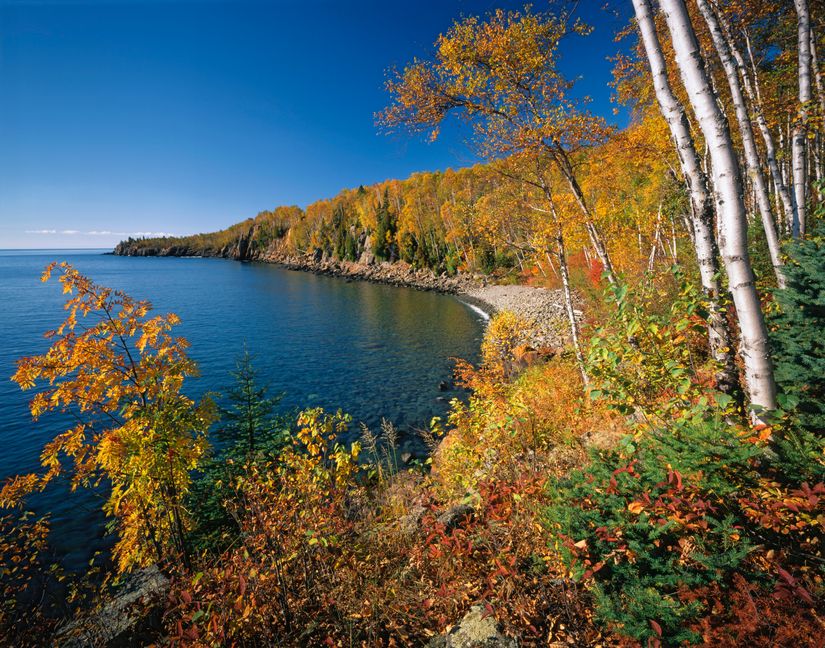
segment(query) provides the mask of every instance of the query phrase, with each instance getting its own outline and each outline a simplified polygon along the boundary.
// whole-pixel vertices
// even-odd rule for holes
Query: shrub
[[[685,601],[682,594],[691,589],[727,580],[741,565],[753,546],[741,529],[742,517],[734,504],[737,493],[757,483],[757,475],[751,466],[760,449],[735,435],[720,419],[711,418],[676,422],[671,427],[652,432],[635,441],[629,439],[616,450],[597,453],[587,467],[551,484],[554,501],[546,513],[550,530],[559,537],[559,548],[574,577],[592,583],[599,619],[618,628],[621,633],[642,640],[662,637],[674,643],[698,638],[686,625],[703,610],[696,601]]]
[[[596,331],[591,340],[586,360],[587,370],[592,380],[591,397],[602,400],[622,414],[636,414],[638,419],[657,425],[686,410],[707,393],[712,372],[706,346],[706,308],[699,291],[674,268],[664,281],[647,280],[630,293],[627,285],[609,287],[606,300],[615,304],[615,310],[606,323]]]

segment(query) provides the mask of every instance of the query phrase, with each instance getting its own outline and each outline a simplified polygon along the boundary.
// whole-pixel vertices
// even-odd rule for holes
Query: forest
[[[310,409],[288,414],[264,388],[249,355],[240,356],[228,404],[185,396],[185,379],[198,373],[173,315],[155,314],[150,304],[97,284],[66,263],[48,266],[42,280],[56,276],[67,296],[65,323],[49,334],[49,351],[20,360],[13,381],[33,391],[31,415],[70,410],[78,422],[43,448],[40,472],[13,477],[0,489],[0,634],[9,645],[40,645],[49,633],[101,645],[121,643],[96,621],[130,580],[153,569],[167,584],[162,595],[135,606],[131,645],[232,646],[822,646],[825,586],[825,237],[825,87],[817,56],[825,41],[822,3],[805,0],[632,0],[633,19],[617,37],[613,93],[633,117],[621,131],[593,112],[557,63],[565,40],[592,38],[592,30],[565,1],[455,19],[420,57],[387,72],[386,108],[374,117],[379,131],[435,138],[448,119],[462,122],[479,165],[349,189],[305,208],[281,206],[213,234],[123,241],[122,250],[225,256],[242,241],[251,259],[317,256],[350,262],[405,264],[439,274],[481,273],[496,281],[560,289],[567,347],[531,354],[531,322],[503,310],[489,321],[477,366],[457,360],[455,378],[469,393],[421,432],[430,457],[409,467],[397,458],[398,431],[390,420],[347,444],[340,439],[353,423],[347,413]],[[75,488],[102,488],[115,545],[81,578],[48,561],[49,521],[27,513],[26,501],[60,478]]]

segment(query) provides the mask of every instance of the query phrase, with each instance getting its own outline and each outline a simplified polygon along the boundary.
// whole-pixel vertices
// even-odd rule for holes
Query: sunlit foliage
[[[176,315],[151,316],[149,302],[137,301],[121,292],[96,285],[68,264],[48,265],[41,279],[47,282],[56,266],[60,271],[60,281],[67,298],[68,317],[58,328],[45,334],[52,344],[45,354],[22,359],[13,378],[24,390],[43,385],[30,402],[30,410],[35,419],[51,411],[69,413],[77,423],[46,445],[41,456],[44,473],[19,476],[3,486],[0,501],[4,507],[17,506],[27,494],[44,489],[56,477],[68,471],[72,490],[80,486],[95,487],[105,483],[109,492],[103,510],[112,517],[118,540],[114,550],[119,570],[125,571],[137,566],[177,558],[189,562],[186,533],[191,523],[182,503],[191,481],[190,472],[197,467],[207,447],[205,433],[214,416],[209,400],[198,404],[180,392],[185,377],[197,374],[197,367],[186,353],[188,342],[170,333],[179,320]]]

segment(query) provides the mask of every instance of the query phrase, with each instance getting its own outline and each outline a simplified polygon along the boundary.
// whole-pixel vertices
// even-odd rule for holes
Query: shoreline
[[[539,349],[544,348],[561,349],[569,344],[569,333],[562,289],[552,289],[522,285],[497,285],[493,284],[469,290],[456,296],[472,308],[484,311],[489,319],[499,311],[509,311],[531,323],[534,329],[531,336],[532,345]],[[583,317],[580,309],[575,310],[577,318]]]
[[[181,247],[137,249],[118,246],[111,254],[122,256],[172,256],[181,258],[208,257],[272,264],[288,270],[340,278],[349,281],[362,281],[452,295],[483,318],[487,324],[497,312],[508,310],[533,323],[535,329],[531,344],[537,348],[562,348],[568,344],[569,338],[562,290],[528,286],[490,284],[488,276],[468,273],[449,276],[445,273],[438,275],[428,269],[416,269],[403,261],[363,263],[334,259],[319,254],[291,255],[272,250],[257,254],[243,255],[238,248],[211,253]],[[576,310],[577,317],[581,317],[581,310]]]

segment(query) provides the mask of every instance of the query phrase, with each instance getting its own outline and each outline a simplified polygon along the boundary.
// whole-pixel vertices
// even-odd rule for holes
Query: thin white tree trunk
[[[747,66],[741,52],[737,47],[723,13],[719,14],[724,29],[727,42],[736,61],[745,90],[753,106],[757,124],[763,138],[766,154],[766,159],[778,197],[782,204],[785,220],[780,222],[790,227],[794,219],[794,204],[778,162],[775,141],[765,118],[757,69],[754,61],[749,38],[745,32],[745,41],[753,73],[753,82],[751,82]]]
[[[568,317],[570,328],[572,342],[577,362],[585,388],[589,385],[590,381],[586,370],[579,337],[579,329],[574,307],[568,269],[564,239],[563,233],[561,227],[557,223],[557,233],[556,238],[557,254],[562,282],[565,302],[565,307]]]
[[[545,255],[553,273],[557,278],[559,275],[558,271],[557,271],[554,262],[553,264],[552,258],[549,253],[550,252],[545,252]]]
[[[807,217],[807,187],[808,181],[807,158],[807,132],[808,106],[811,99],[811,75],[810,18],[807,0],[794,0],[797,16],[799,107],[796,122],[794,126],[792,144],[792,166],[794,190],[798,216],[793,225],[792,236],[797,239],[805,235]]]
[[[747,247],[747,216],[743,199],[743,183],[736,155],[728,128],[712,90],[701,55],[695,32],[683,0],[660,0],[670,34],[682,80],[710,152],[713,182],[720,228],[720,247],[740,327],[741,338],[740,353],[744,364],[747,389],[751,404],[757,409],[772,410],[776,408],[776,387],[769,351],[768,335]]]
[[[673,137],[684,177],[688,187],[691,203],[691,219],[688,225],[693,232],[692,239],[699,269],[702,287],[709,305],[708,333],[711,352],[721,368],[717,379],[720,389],[727,391],[734,390],[738,381],[733,354],[733,346],[729,327],[720,303],[721,291],[719,276],[718,251],[713,222],[713,205],[707,182],[684,109],[671,88],[665,60],[656,28],[650,0],[633,0],[637,22],[651,70],[655,92],[662,113]]]
[[[583,382],[586,393],[590,382],[589,377],[587,373],[580,341],[578,321],[576,317],[570,283],[563,229],[556,208],[552,192],[549,186],[543,177],[539,176],[540,185],[549,207],[549,211],[556,230],[555,234],[556,252],[562,282],[566,313],[568,317],[572,342],[577,363]]]
[[[662,206],[661,203],[659,205],[653,243],[651,249],[648,260],[648,265],[647,270],[649,273],[653,271],[655,263],[656,251],[660,244],[660,234],[662,211]],[[641,245],[641,238],[640,243]]]
[[[610,257],[601,234],[595,222],[593,214],[587,203],[567,154],[559,145],[552,153],[560,171],[567,181],[576,202],[585,217],[585,228],[595,251],[602,265],[606,277],[611,284],[616,284],[617,280]]]
[[[739,78],[737,68],[718,21],[707,0],[696,0],[700,11],[708,26],[714,46],[721,61],[727,79],[744,149],[744,156],[753,188],[755,201],[759,210],[773,267],[779,287],[785,288],[785,280],[779,240],[777,234],[767,186],[755,141],[752,124]]]

